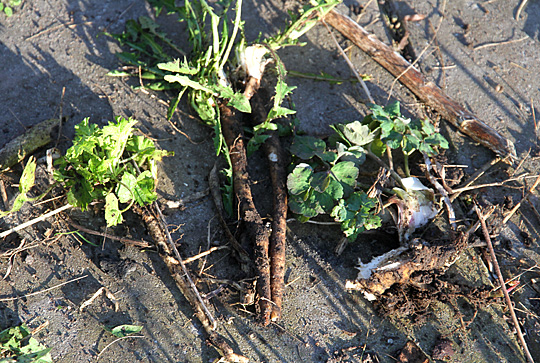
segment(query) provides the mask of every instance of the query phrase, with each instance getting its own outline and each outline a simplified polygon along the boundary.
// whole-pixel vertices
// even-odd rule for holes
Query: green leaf
[[[35,181],[35,176],[36,164],[35,159],[32,155],[28,161],[23,171],[19,184],[19,192],[22,194],[28,193],[34,185]]]
[[[177,82],[184,86],[197,90],[203,91],[211,94],[215,94],[213,90],[200,84],[200,83],[190,79],[189,77],[180,75],[166,75],[164,78],[166,81],[172,83]]]
[[[249,101],[246,96],[242,93],[237,92],[233,94],[233,95],[229,100],[228,105],[233,107],[237,109],[238,111],[246,113],[251,113],[251,106]]]
[[[94,189],[87,179],[81,178],[76,180],[75,184],[70,190],[67,195],[68,199],[68,203],[81,208],[83,211],[87,209],[89,205],[93,200]]]
[[[111,70],[106,74],[107,76],[116,77],[130,77],[133,75],[129,72],[117,70]]]
[[[154,190],[155,186],[155,181],[150,171],[146,170],[137,177],[137,184],[134,190],[135,198],[136,202],[142,206],[151,203],[157,199],[157,195]]]
[[[169,71],[174,73],[178,73],[190,75],[194,75],[198,73],[200,71],[199,70],[190,66],[185,58],[184,59],[182,63],[180,63],[180,59],[176,59],[176,60],[164,63],[161,63],[157,64],[157,67],[162,70]]]
[[[331,168],[331,173],[334,178],[343,186],[344,195],[347,195],[352,192],[353,189],[356,185],[356,180],[358,177],[359,171],[353,162],[348,161],[344,161],[338,163]]]
[[[298,195],[304,193],[310,189],[311,185],[311,180],[313,176],[313,169],[309,164],[301,163],[296,166],[292,173],[288,175],[287,182],[287,186],[290,194],[294,195]]]
[[[128,172],[123,174],[121,181],[118,183],[118,187],[116,193],[121,204],[122,203],[127,203],[134,199],[134,194],[135,188],[137,184],[137,178],[132,174]]]
[[[382,141],[392,149],[396,149],[400,147],[403,139],[403,135],[397,132],[392,130],[385,137],[381,138]]]
[[[391,118],[396,118],[401,116],[400,108],[400,104],[399,101],[395,101],[391,103],[384,107],[384,112],[388,114]]]
[[[293,143],[290,148],[291,153],[301,159],[307,160],[311,158],[316,155],[322,155],[326,148],[326,145],[324,141],[318,138],[310,136],[302,136],[296,135],[294,139]]]
[[[363,124],[359,121],[355,121],[344,125],[339,125],[345,138],[350,142],[355,145],[362,146],[366,145],[372,142],[375,137],[375,133],[370,130],[369,126]]]
[[[5,6],[3,10],[5,14],[7,17],[11,17],[13,14],[13,9],[11,7],[7,6]]]
[[[353,146],[349,147],[337,141],[336,145],[337,153],[336,155],[338,160],[345,161],[349,161],[353,162],[357,166],[362,165],[366,158],[366,153],[365,149],[360,146]]]
[[[119,338],[125,337],[139,332],[143,329],[143,326],[141,326],[125,324],[126,325],[121,325],[114,327],[110,329],[107,329],[110,333]]]
[[[248,156],[252,155],[255,151],[259,149],[259,148],[270,136],[271,135],[261,134],[257,134],[250,139],[247,145],[247,152]]]
[[[105,217],[108,227],[115,226],[122,223],[123,219],[121,211],[119,209],[117,196],[113,193],[109,193],[105,199]]]
[[[306,200],[298,196],[292,196],[289,200],[289,207],[293,213],[299,214],[307,219],[315,217],[324,211],[321,207],[315,193],[308,193]]]
[[[270,110],[268,115],[267,118],[269,120],[273,120],[277,118],[281,118],[286,116],[289,115],[294,114],[297,112],[294,110],[292,110],[284,107],[278,106]]]

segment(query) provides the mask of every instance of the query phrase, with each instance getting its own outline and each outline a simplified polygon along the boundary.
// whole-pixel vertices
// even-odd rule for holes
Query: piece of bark
[[[22,161],[26,156],[30,155],[40,148],[50,143],[53,139],[55,131],[60,127],[60,119],[50,119],[35,125],[27,130],[21,135],[7,143],[0,151],[0,172],[2,172]]]
[[[449,97],[437,86],[432,82],[428,82],[422,74],[400,55],[395,52],[392,48],[383,43],[347,16],[341,14],[332,9],[325,17],[324,21],[335,28],[393,75],[399,77],[399,81],[412,91],[421,100],[434,109],[446,120],[477,142],[490,149],[509,162],[517,160],[514,144],[482,121],[471,112],[467,110],[454,100]]]
[[[247,157],[242,128],[238,119],[238,115],[236,111],[223,103],[219,105],[221,120],[222,132],[226,142],[229,152],[233,169],[233,186],[237,198],[241,220],[246,230],[248,237],[254,244],[254,250],[255,264],[258,276],[257,285],[259,312],[259,320],[264,325],[270,324],[270,315],[272,310],[270,280],[270,269],[268,252],[269,246],[269,232],[265,227],[262,219],[255,206],[252,195],[247,167]]]

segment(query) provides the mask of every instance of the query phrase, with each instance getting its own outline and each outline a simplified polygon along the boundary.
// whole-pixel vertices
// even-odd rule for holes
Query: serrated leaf
[[[190,75],[194,75],[198,73],[198,69],[189,66],[189,65],[186,59],[184,58],[183,62],[181,64],[180,59],[176,59],[173,61],[162,63],[156,64],[159,69],[175,73],[178,73]]]
[[[232,94],[234,95],[229,99],[228,105],[237,109],[238,111],[246,113],[251,113],[251,106],[249,101],[246,96],[242,93],[237,92],[237,93]]]
[[[136,202],[142,206],[151,203],[157,199],[157,195],[154,190],[155,186],[155,181],[150,171],[146,170],[137,177],[137,184],[134,190],[135,198]]]
[[[166,75],[164,78],[166,81],[172,83],[177,82],[184,86],[197,90],[203,91],[209,93],[214,94],[214,91],[211,89],[202,85],[186,76],[178,75]]]
[[[287,186],[290,194],[294,195],[298,195],[305,192],[309,190],[311,186],[311,180],[313,176],[313,169],[309,164],[301,163],[296,166],[292,173],[288,175],[287,182]]]
[[[121,211],[119,209],[117,196],[113,193],[109,193],[105,199],[105,217],[108,227],[115,226],[122,223],[123,219]]]
[[[134,199],[134,192],[137,185],[137,178],[132,174],[128,172],[124,173],[120,182],[117,189],[116,193],[121,204],[122,203],[127,203]]]
[[[19,192],[22,194],[28,193],[34,185],[35,181],[35,177],[36,163],[35,159],[32,155],[28,161],[24,169],[21,177],[19,183]]]
[[[285,116],[294,114],[297,112],[294,110],[292,110],[284,107],[278,106],[276,107],[275,107],[269,111],[267,119],[269,120],[273,120],[277,118],[285,117]]]
[[[326,145],[324,141],[318,138],[310,136],[302,136],[296,135],[290,149],[291,153],[302,159],[307,160],[311,158],[316,155],[322,155],[326,148]]]

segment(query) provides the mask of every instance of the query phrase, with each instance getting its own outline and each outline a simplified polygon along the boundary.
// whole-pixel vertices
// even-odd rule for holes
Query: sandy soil
[[[239,295],[231,288],[210,302],[221,332],[235,350],[256,362],[391,362],[408,340],[413,340],[430,357],[441,338],[452,342],[454,362],[520,362],[524,360],[502,301],[476,301],[466,294],[454,299],[435,298],[420,313],[383,315],[358,294],[345,291],[345,280],[356,278],[355,264],[359,257],[366,261],[396,246],[396,241],[386,241],[384,235],[367,234],[348,246],[343,256],[332,253],[340,237],[340,228],[289,223],[285,303],[281,322],[264,328],[255,324],[253,317],[238,305]],[[56,217],[0,241],[0,254],[18,246],[23,241],[33,247],[0,262],[0,297],[0,329],[25,322],[32,328],[48,324],[36,337],[51,350],[55,362],[93,362],[114,338],[102,328],[126,324],[142,325],[141,337],[116,342],[99,357],[101,362],[210,362],[219,358],[218,352],[204,341],[203,330],[157,254],[85,234],[95,247],[72,235],[55,235],[67,229]],[[138,81],[107,77],[106,73],[121,66],[115,55],[122,48],[102,32],[121,33],[127,20],[153,13],[146,3],[124,0],[24,1],[11,18],[0,15],[0,148],[32,125],[53,117],[67,117],[58,146],[65,150],[70,144],[74,126],[87,116],[101,126],[117,115],[136,117],[142,131],[156,140],[162,148],[175,151],[175,157],[164,160],[159,190],[161,201],[187,198],[208,189],[207,176],[215,161],[211,131],[189,116],[189,109],[184,105],[171,121],[194,141],[174,130],[166,119],[165,94],[132,90]],[[494,1],[449,1],[423,0],[399,2],[403,12],[425,14],[425,20],[410,24],[411,41],[418,53],[428,47],[417,66],[425,75],[515,144],[521,167],[496,164],[479,183],[505,181],[512,173],[536,175],[540,169],[535,113],[530,108],[540,105],[540,42],[540,3],[530,1],[516,20],[518,2]],[[329,124],[363,118],[366,112],[365,95],[353,84],[332,85],[293,77],[289,83],[298,87],[293,96],[302,128],[311,135],[326,135]],[[534,193],[510,222],[496,231],[497,251],[505,276],[509,278],[540,262],[538,219],[531,206],[540,207],[538,196]],[[225,243],[210,196],[166,213],[170,223],[185,257]],[[323,26],[318,26],[305,37],[306,47],[284,49],[281,54],[288,69],[304,72],[325,72],[341,78],[351,74]],[[377,103],[399,99],[410,116],[421,117],[426,111],[410,92],[354,46],[349,53],[359,72],[372,75],[368,85]],[[536,283],[538,268],[520,276],[522,287],[512,295],[533,356],[540,361],[540,286]],[[296,1],[248,1],[244,1],[247,40],[254,40],[258,34],[271,35],[286,24],[286,10],[295,9]],[[495,156],[441,121],[441,131],[452,143],[447,155],[448,164],[462,165],[465,178]],[[441,279],[471,288],[497,285],[483,264],[481,250],[471,249]],[[244,278],[227,249],[211,254],[206,263],[208,275],[235,280]],[[521,179],[507,188],[485,188],[474,192],[486,203],[503,204],[508,196],[519,202],[523,191],[515,186],[530,185],[534,179]],[[376,2],[370,2],[358,22],[386,41]],[[26,209],[0,222],[2,230],[61,205],[52,203]],[[267,193],[270,187],[263,162],[255,157],[253,165],[256,196]],[[71,217],[89,228],[101,230],[105,227],[99,212],[72,212]],[[157,19],[175,42],[186,44],[185,28],[163,15]],[[104,285],[120,300],[118,312],[104,296],[81,312],[79,306]],[[133,216],[113,233],[140,238],[149,238],[137,218]],[[10,199],[18,190],[10,184],[20,170],[4,175]],[[81,276],[85,278],[41,294],[23,297]],[[340,4],[339,11],[356,17],[347,6],[364,2]],[[458,218],[474,218],[464,204]],[[200,289],[208,292],[218,286],[200,282]],[[268,205],[260,204],[263,215],[269,212]],[[190,266],[197,272],[201,261]],[[343,47],[350,44],[338,36]],[[516,42],[487,45],[512,40]]]

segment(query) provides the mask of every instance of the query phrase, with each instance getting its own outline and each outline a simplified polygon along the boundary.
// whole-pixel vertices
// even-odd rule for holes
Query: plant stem
[[[403,184],[402,179],[394,170],[390,168],[387,164],[371,151],[369,147],[368,146],[365,150],[367,151],[367,155],[375,161],[381,166],[390,172],[391,175],[394,180],[398,183],[401,188],[406,189]]]
[[[240,29],[241,19],[241,14],[242,0],[237,0],[236,11],[236,16],[235,18],[233,32],[231,37],[226,51],[224,54],[218,69],[218,72],[222,70],[228,58],[234,44],[234,41],[238,32],[239,27]]]
[[[409,160],[409,154],[404,151],[403,153],[404,161],[404,170],[406,177],[410,177]]]

